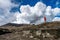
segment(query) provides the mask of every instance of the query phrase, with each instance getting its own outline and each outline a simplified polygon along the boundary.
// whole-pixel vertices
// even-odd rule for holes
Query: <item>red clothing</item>
[[[44,15],[44,20],[46,23],[46,17]]]

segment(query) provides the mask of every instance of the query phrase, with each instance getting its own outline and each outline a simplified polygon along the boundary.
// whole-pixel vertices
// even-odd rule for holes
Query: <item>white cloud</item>
[[[54,8],[53,11],[54,16],[57,16],[51,21],[59,21],[60,19],[60,17],[58,17],[60,14],[60,8]]]
[[[53,11],[54,15],[56,15],[60,13],[60,8],[54,8]]]
[[[47,6],[43,3],[42,2],[38,2],[35,6],[32,7],[28,5],[22,5],[20,8],[21,13],[15,12],[18,13],[18,17],[16,18],[19,19],[14,22],[15,23],[24,24],[22,23],[27,24],[31,24],[29,23],[35,24],[39,24],[44,22],[43,16],[46,16],[47,20],[47,22],[51,22],[53,19],[56,13],[57,16],[57,11],[55,14],[55,11],[56,9],[52,9],[51,6]],[[56,10],[58,10],[59,13],[59,8]],[[16,14],[16,16],[17,16],[17,15]]]
[[[51,6],[47,6],[45,13],[46,19],[47,17],[47,22],[51,22],[54,17],[54,14],[52,10]]]
[[[46,6],[46,5],[41,2],[39,2],[33,7],[32,7],[28,5],[22,5],[20,9],[21,12],[19,16],[18,14],[19,17],[16,18],[19,19],[15,22],[20,21],[18,23],[24,24],[23,23],[29,24],[30,23],[34,23],[40,19],[41,18],[42,18],[44,10],[45,10]]]
[[[23,24],[29,24],[29,22],[23,18],[22,18],[20,13],[18,12],[15,13],[16,19],[14,22],[11,23]]]
[[[60,21],[60,17],[56,17],[51,21]]]
[[[15,20],[14,14],[10,12],[11,8],[15,6],[18,6],[16,5],[15,4],[10,1],[12,0],[0,0],[0,26],[13,21],[14,20]]]
[[[43,16],[46,16],[47,20],[47,22],[50,22],[55,18],[53,17],[60,13],[60,8],[56,8],[52,9],[51,6],[46,6],[44,3],[40,2],[36,3],[36,5],[31,7],[30,5],[22,5],[20,8],[21,13],[17,12],[15,13],[11,13],[10,11],[12,7],[17,6],[16,4],[12,3],[11,4],[11,0],[0,0],[0,26],[6,24],[6,23],[10,23],[10,22],[14,23],[23,24],[31,24],[29,23],[35,24],[39,24],[44,22]],[[13,22],[11,21],[15,21]],[[16,17],[16,18],[15,19],[15,17]]]
[[[60,1],[58,0],[56,2],[56,7],[59,7]]]

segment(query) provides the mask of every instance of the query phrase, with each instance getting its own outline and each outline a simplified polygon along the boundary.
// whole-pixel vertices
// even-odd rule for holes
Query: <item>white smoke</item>
[[[30,7],[32,6],[26,5],[22,5],[20,8],[21,13],[15,12],[18,13],[17,17],[18,15],[17,19],[19,20],[17,20],[13,23],[24,24],[22,23],[27,24],[31,24],[29,23],[34,24],[39,24],[44,22],[43,16],[46,16],[47,20],[47,22],[51,22],[54,18],[56,14],[57,15],[59,13],[60,13],[59,9],[60,10],[59,8],[56,8],[52,9],[51,6],[47,6],[43,3],[42,2],[38,2],[38,3],[35,4],[37,5]]]

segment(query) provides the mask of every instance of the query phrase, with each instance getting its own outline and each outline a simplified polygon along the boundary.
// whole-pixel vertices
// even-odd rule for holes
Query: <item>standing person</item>
[[[46,17],[44,15],[44,21],[46,24]]]

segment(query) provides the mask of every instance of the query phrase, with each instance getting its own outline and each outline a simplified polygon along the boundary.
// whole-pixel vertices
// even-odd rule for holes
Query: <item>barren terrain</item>
[[[0,27],[0,40],[60,40],[60,22],[50,22],[46,23],[43,23],[38,25],[34,25],[33,23],[33,25],[27,24],[11,24],[11,23],[1,26]],[[41,36],[42,34],[42,38]]]

